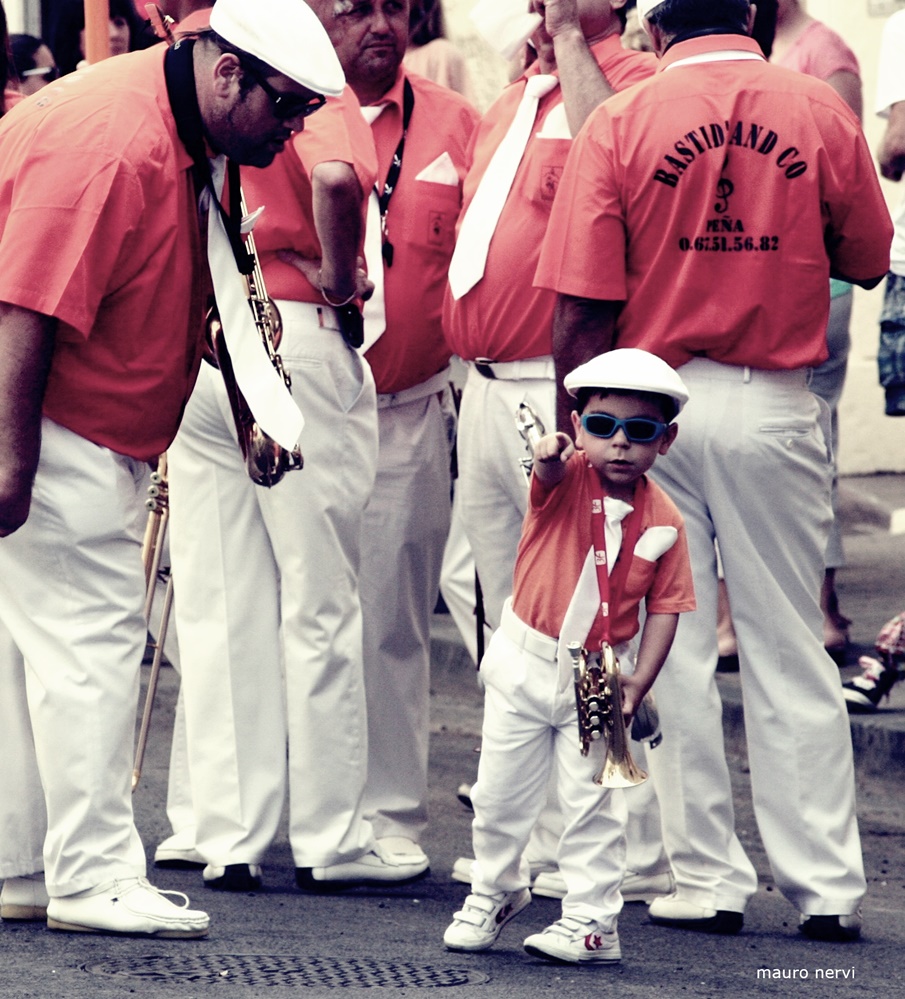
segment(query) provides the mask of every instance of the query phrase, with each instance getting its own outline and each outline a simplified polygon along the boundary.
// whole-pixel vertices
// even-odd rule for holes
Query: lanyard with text
[[[402,135],[396,149],[384,184],[382,193],[376,188],[380,213],[382,240],[382,255],[387,267],[392,267],[394,254],[394,248],[388,237],[387,216],[390,200],[399,181],[407,132],[414,106],[414,94],[410,82],[405,78],[403,89],[403,112]]]
[[[644,509],[647,497],[646,480],[642,477],[636,483],[632,504],[633,510],[622,522],[622,542],[614,566],[608,572],[605,531],[605,520],[606,516],[603,490],[596,476],[591,476],[591,527],[601,608],[601,612],[590,632],[586,641],[588,651],[598,651],[606,644],[611,645],[611,611],[618,611],[629,570],[633,560],[634,549],[640,535]]]

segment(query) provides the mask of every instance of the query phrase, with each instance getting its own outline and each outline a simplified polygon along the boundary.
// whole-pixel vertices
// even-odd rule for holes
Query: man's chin
[[[278,154],[284,148],[281,144],[277,149],[271,143],[269,145],[253,150],[247,152],[241,159],[237,160],[238,164],[259,168],[265,168],[271,165]]]

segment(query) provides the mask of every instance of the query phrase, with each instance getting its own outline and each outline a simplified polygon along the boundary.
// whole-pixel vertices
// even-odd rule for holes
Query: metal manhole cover
[[[374,988],[430,988],[483,984],[490,980],[486,974],[467,968],[438,968],[399,962],[274,955],[201,955],[177,957],[167,954],[134,959],[110,959],[83,965],[83,970],[93,974],[114,976],[169,983],[270,986]]]

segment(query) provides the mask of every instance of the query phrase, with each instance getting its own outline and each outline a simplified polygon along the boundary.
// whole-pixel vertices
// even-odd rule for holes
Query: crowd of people
[[[432,0],[172,0],[159,3],[156,45],[129,0],[110,0],[110,58],[84,72],[82,3],[64,4],[48,41],[21,35],[4,44],[0,195],[0,750],[0,918],[44,922],[55,930],[188,938],[208,934],[208,914],[153,886],[130,802],[134,719],[147,628],[142,540],[147,472],[165,453],[180,690],[168,783],[169,837],[152,849],[155,865],[197,871],[207,889],[249,892],[266,882],[266,859],[287,802],[296,885],[306,893],[403,885],[427,876],[430,621],[438,598],[464,570],[466,636],[480,661],[486,711],[473,805],[473,850],[452,872],[471,888],[442,939],[449,950],[485,951],[537,893],[562,899],[562,918],[524,942],[528,953],[557,962],[619,962],[618,915],[625,901],[647,901],[652,923],[703,933],[738,934],[758,877],[736,834],[715,675],[728,633],[741,671],[755,812],[774,880],[812,940],[857,940],[865,891],[847,710],[873,710],[901,677],[894,654],[843,686],[834,665],[848,644],[833,577],[842,557],[834,509],[835,410],[845,373],[852,288],[886,284],[880,360],[889,414],[903,413],[903,219],[892,223],[862,129],[859,65],[845,43],[790,0],[479,0],[473,19],[519,72],[482,117]],[[576,663],[608,663],[616,653],[623,677],[616,721],[652,780],[631,788],[596,783],[607,747],[577,738],[588,722],[574,693]],[[897,181],[905,163],[902,12],[888,21],[877,110],[889,119],[879,167]],[[249,477],[249,429],[284,461],[270,485]],[[658,729],[631,727],[653,688],[660,713]],[[527,478],[519,414],[536,430]]]

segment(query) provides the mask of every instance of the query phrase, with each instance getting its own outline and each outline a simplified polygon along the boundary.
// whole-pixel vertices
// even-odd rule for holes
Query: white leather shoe
[[[261,888],[262,882],[262,869],[260,865],[238,863],[221,867],[212,865],[205,866],[202,875],[205,887],[219,890],[237,892],[252,892]]]
[[[669,895],[675,891],[675,883],[670,872],[664,872],[657,874],[644,874],[627,870],[620,887],[624,903],[632,903],[639,902],[650,903],[656,898]]]
[[[562,898],[565,890],[564,885],[559,877],[558,870],[554,863],[539,861],[531,861],[529,865],[532,889],[542,875],[551,875],[555,878],[559,878],[563,894],[548,896]],[[472,866],[475,858],[469,857],[459,857],[455,860],[451,874],[451,880],[470,885],[472,881]],[[543,891],[536,894],[545,894]],[[555,882],[549,882],[551,886]]]
[[[429,863],[429,859],[419,844],[410,838],[402,836],[379,837],[377,842],[383,852],[404,863]]]
[[[359,887],[376,887],[408,884],[421,878],[429,872],[429,861],[422,851],[420,859],[389,852],[378,840],[373,850],[354,860],[321,867],[309,868],[296,868],[296,883],[301,889],[322,892],[333,892]]]
[[[44,921],[47,915],[48,895],[46,890],[44,872],[5,879],[0,894],[0,919],[11,921]]]
[[[194,847],[194,830],[189,835],[178,833],[172,835],[158,845],[154,855],[154,863],[156,867],[172,869],[201,869],[206,865],[206,861]]]
[[[718,910],[701,906],[683,899],[678,891],[666,896],[655,898],[650,904],[648,912],[652,922],[661,925],[710,933],[728,935],[738,933],[743,925],[743,913],[729,910]]]
[[[47,924],[49,929],[73,932],[114,933],[170,938],[197,938],[207,936],[210,920],[206,912],[189,909],[187,896],[180,892],[162,891],[150,884],[145,877],[117,880],[86,892],[75,895],[50,899],[47,908]],[[185,900],[183,905],[177,905],[169,899],[168,894]]]

